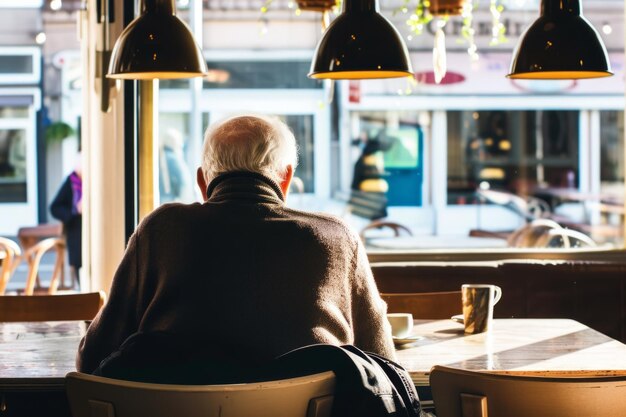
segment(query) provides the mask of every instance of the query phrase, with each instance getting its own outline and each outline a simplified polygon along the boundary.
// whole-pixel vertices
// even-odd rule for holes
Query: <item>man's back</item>
[[[339,220],[331,217],[295,211],[285,207],[281,191],[275,183],[258,174],[238,172],[224,175],[210,184],[207,203],[187,205],[172,204],[161,207],[144,222],[132,239],[126,256],[115,277],[111,300],[115,304],[94,321],[79,355],[78,368],[90,373],[104,357],[116,349],[133,332],[169,331],[183,337],[199,335],[237,356],[253,361],[269,359],[298,347],[314,343],[351,344],[389,356],[393,354],[384,317],[384,305],[378,296],[363,249],[356,236]],[[116,286],[127,297],[115,297]]]

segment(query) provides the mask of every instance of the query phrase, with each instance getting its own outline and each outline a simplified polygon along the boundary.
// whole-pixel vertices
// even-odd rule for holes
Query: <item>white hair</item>
[[[236,171],[246,171],[260,173],[279,183],[283,180],[289,165],[295,169],[297,164],[297,144],[293,134],[285,123],[274,117],[259,115],[241,115],[227,118],[210,126],[206,131],[203,148],[202,169],[205,179],[209,183],[217,176],[224,173]]]

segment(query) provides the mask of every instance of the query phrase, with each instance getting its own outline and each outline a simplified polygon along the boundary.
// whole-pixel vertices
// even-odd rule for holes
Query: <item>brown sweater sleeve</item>
[[[355,345],[363,350],[379,354],[395,361],[395,351],[391,334],[391,329],[386,317],[387,306],[380,296],[369,263],[365,250],[359,239],[356,239],[355,252],[355,260],[353,282],[353,296],[352,305],[353,323],[355,338]]]
[[[86,373],[91,373],[99,366],[100,362],[119,347],[128,336],[137,331],[139,318],[138,304],[138,282],[141,272],[138,260],[138,239],[139,230],[131,237],[124,256],[115,274],[107,302],[94,319],[80,343],[76,361],[77,370]]]

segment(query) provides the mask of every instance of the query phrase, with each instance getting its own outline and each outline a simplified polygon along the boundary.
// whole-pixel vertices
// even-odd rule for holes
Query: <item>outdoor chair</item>
[[[28,273],[26,283],[23,292],[24,295],[33,295],[36,289],[50,294],[54,294],[59,286],[64,269],[65,255],[66,246],[64,238],[47,238],[37,243],[24,251],[21,260],[25,261],[28,266]],[[56,251],[56,257],[53,270],[48,288],[46,289],[42,287],[39,278],[40,267],[43,256],[47,251]]]
[[[42,227],[32,227],[20,228],[18,232],[19,245],[8,238],[0,237],[0,251],[4,256],[0,270],[0,295],[5,294],[8,283],[21,263],[25,263],[27,267],[27,276],[24,289],[17,290],[19,294],[31,295],[36,292],[54,294],[63,278],[66,246],[63,237],[48,237],[60,232],[60,228],[52,225],[42,225]],[[39,277],[41,262],[47,252],[56,252],[56,257],[48,288],[42,288]]]
[[[0,254],[2,254],[2,262],[0,268],[0,295],[4,294],[8,283],[15,269],[16,264],[19,263],[21,252],[19,245],[12,240],[4,237],[0,237]]]
[[[616,377],[555,377],[519,376],[468,371],[439,366],[434,366],[430,374],[430,383],[437,417],[572,417],[576,416],[613,417],[626,415],[626,376]]]
[[[393,231],[395,237],[399,237],[403,233],[409,236],[413,236],[411,230],[407,227],[403,225],[399,224],[395,222],[379,220],[373,220],[368,224],[360,230],[359,234],[362,241],[366,243],[367,235],[367,231],[375,229],[378,230],[382,229],[387,228]]]
[[[28,275],[25,288],[22,292],[27,295],[31,295],[35,292],[46,292],[49,294],[54,294],[59,286],[64,287],[65,262],[66,244],[63,235],[63,225],[60,223],[47,223],[34,226],[22,227],[18,229],[17,237],[19,241],[23,254],[20,261],[25,260],[28,266]],[[41,261],[44,254],[49,251],[56,252],[56,256],[53,273],[52,274],[49,287],[45,289],[41,286],[39,274]]]
[[[559,223],[549,219],[536,219],[527,224],[515,231],[508,237],[507,242],[510,247],[521,247],[528,248],[537,247],[541,248],[556,247],[562,248],[583,247],[593,247],[598,245],[590,237],[581,232],[575,230],[562,227]]]
[[[73,417],[90,417],[94,416],[123,417],[149,416],[154,417],[278,417],[330,417],[335,385],[334,372],[328,371],[318,374],[288,379],[263,382],[220,385],[178,385],[143,383],[113,379],[73,372],[66,375],[66,389]]]
[[[387,313],[411,313],[415,319],[447,319],[462,312],[461,291],[448,291],[446,292],[408,293],[381,293],[382,298],[387,304]]]
[[[6,295],[0,296],[0,322],[51,321],[80,320],[92,320],[103,305],[106,297],[103,291],[98,292],[71,294],[43,295],[25,296],[27,295]]]

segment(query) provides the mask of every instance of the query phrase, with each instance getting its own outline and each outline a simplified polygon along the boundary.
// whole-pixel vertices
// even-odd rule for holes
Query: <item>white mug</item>
[[[391,326],[392,332],[392,336],[399,338],[405,338],[410,336],[413,326],[413,318],[412,314],[408,313],[387,313],[387,318]]]
[[[499,301],[502,295],[502,289],[496,285],[486,284],[464,284],[462,287],[462,299],[465,333],[480,333],[488,331],[492,327],[494,305]]]

